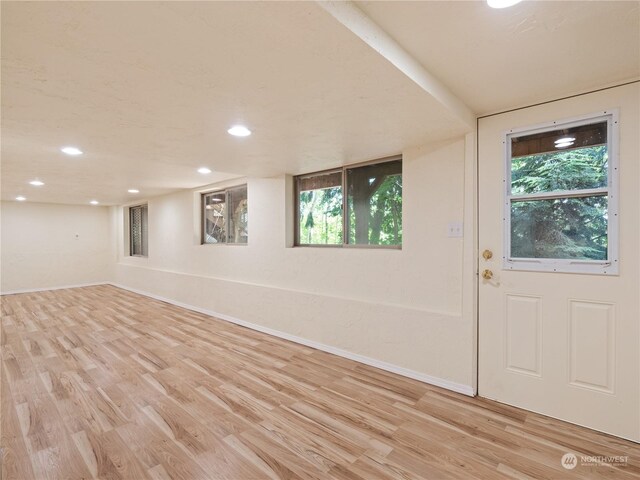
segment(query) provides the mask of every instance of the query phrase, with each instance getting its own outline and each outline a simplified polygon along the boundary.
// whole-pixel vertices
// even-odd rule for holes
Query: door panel
[[[640,238],[639,234],[640,216],[639,120],[640,86],[633,84],[479,120],[478,138],[479,248],[492,250],[492,258],[479,258],[479,271],[491,270],[493,278],[479,280],[479,394],[485,397],[640,442]],[[619,197],[614,191],[619,211],[619,235],[608,240],[615,243],[618,275],[581,272],[565,273],[542,271],[535,266],[529,271],[520,270],[512,263],[505,267],[506,250],[505,209],[507,170],[505,155],[505,133],[511,129],[538,125],[618,108],[619,136]],[[527,209],[521,209],[519,215],[528,215]]]
[[[506,327],[506,367],[509,371],[540,377],[542,373],[541,363],[542,353],[541,331],[542,327],[542,311],[541,298],[532,296],[506,294],[506,310],[505,315]]]
[[[614,304],[609,304],[586,301],[569,300],[569,360],[570,384],[612,394],[616,391],[613,384],[615,376],[615,310]]]

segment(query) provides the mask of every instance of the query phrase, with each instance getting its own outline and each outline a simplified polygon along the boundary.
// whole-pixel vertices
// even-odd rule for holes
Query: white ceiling
[[[399,43],[428,70],[432,72],[475,112],[482,115],[554,99],[640,77],[640,1],[534,1],[526,0],[510,8],[492,9],[483,1],[421,1],[357,2],[360,8]]]
[[[31,201],[84,204],[95,197],[104,204],[124,203],[135,197],[125,191],[137,187],[144,198],[222,180],[237,175],[263,176],[305,172],[398,153],[404,148],[460,135],[468,128],[452,113],[313,2],[2,2],[2,199],[11,199],[22,193]],[[611,82],[638,76],[638,2],[527,2],[506,11],[491,10],[482,2],[373,2],[359,5],[387,32],[476,112],[494,111],[598,87]],[[227,127],[238,122],[247,124],[255,133],[244,140],[228,136]],[[58,148],[73,144],[86,151],[81,157],[66,157]],[[216,170],[206,177],[195,172],[202,165]],[[27,183],[37,177],[47,184],[36,189]]]

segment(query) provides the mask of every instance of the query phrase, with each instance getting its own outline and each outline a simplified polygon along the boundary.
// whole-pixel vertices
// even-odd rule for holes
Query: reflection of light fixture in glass
[[[209,210],[213,209],[215,205],[210,204],[213,203],[219,203],[224,201],[224,200],[220,198],[211,197],[206,200],[210,203],[205,206],[205,207],[208,211]]]
[[[138,189],[128,189],[128,193],[136,194],[140,192],[139,191]]]
[[[211,173],[211,169],[210,169],[206,167],[202,167],[197,170],[197,171],[202,174],[207,174]]]
[[[560,143],[556,143],[555,147],[558,148],[565,148],[570,146],[574,144],[574,142],[564,142]]]
[[[575,141],[575,137],[564,137],[554,141],[555,144],[568,142],[572,143]]]
[[[22,196],[18,196],[17,198],[16,196],[16,200],[19,201],[26,201],[26,197]]]
[[[39,180],[32,180],[34,181],[30,181],[29,183],[34,186],[43,186],[44,184],[45,183]]]

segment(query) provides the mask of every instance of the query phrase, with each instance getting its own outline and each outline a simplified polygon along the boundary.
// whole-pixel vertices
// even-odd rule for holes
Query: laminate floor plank
[[[1,296],[1,414],[2,480],[84,479],[155,480],[222,480],[333,479],[356,480],[560,479],[607,478],[625,480],[640,479],[640,445],[486,399],[468,397],[107,285]],[[559,460],[568,452],[581,456],[626,456],[629,460],[620,464],[580,465],[571,471],[563,468]]]

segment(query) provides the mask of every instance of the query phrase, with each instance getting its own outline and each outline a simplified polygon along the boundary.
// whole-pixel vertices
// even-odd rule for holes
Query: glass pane
[[[334,245],[343,243],[343,212],[342,173],[337,171],[332,173],[301,178],[298,179],[298,209],[299,213],[298,224],[298,239],[300,244]]]
[[[402,245],[402,160],[383,163],[354,168],[347,170],[347,183],[348,199],[347,197],[349,244],[381,245]]]
[[[608,200],[606,196],[592,196],[592,197],[523,201],[513,201],[511,208],[511,258],[537,258],[603,260],[607,259],[608,236],[607,232],[608,216]]]
[[[141,246],[142,242],[141,221],[141,209],[137,207],[132,207],[130,210],[130,223],[131,255],[141,255],[142,251],[142,247]]]
[[[204,228],[203,243],[213,244],[226,242],[226,221],[225,217],[226,197],[225,192],[203,195],[204,211]]]
[[[229,237],[228,239],[229,243],[241,243],[246,244],[248,241],[248,215],[247,186],[228,191],[229,214]]]
[[[601,120],[594,123],[587,124],[566,128],[559,127],[553,130],[534,134],[516,135],[511,136],[511,147],[513,157],[525,156],[571,149],[602,145],[607,144],[607,124],[606,120]]]
[[[144,205],[141,209],[141,255],[148,256],[148,207]]]
[[[147,206],[138,206],[129,208],[130,218],[130,256],[148,256],[147,237]]]
[[[511,169],[511,191],[513,195],[529,194],[543,192],[598,188],[607,186],[608,150],[606,142],[607,134],[607,122],[600,123],[512,138],[511,143],[512,152]]]

